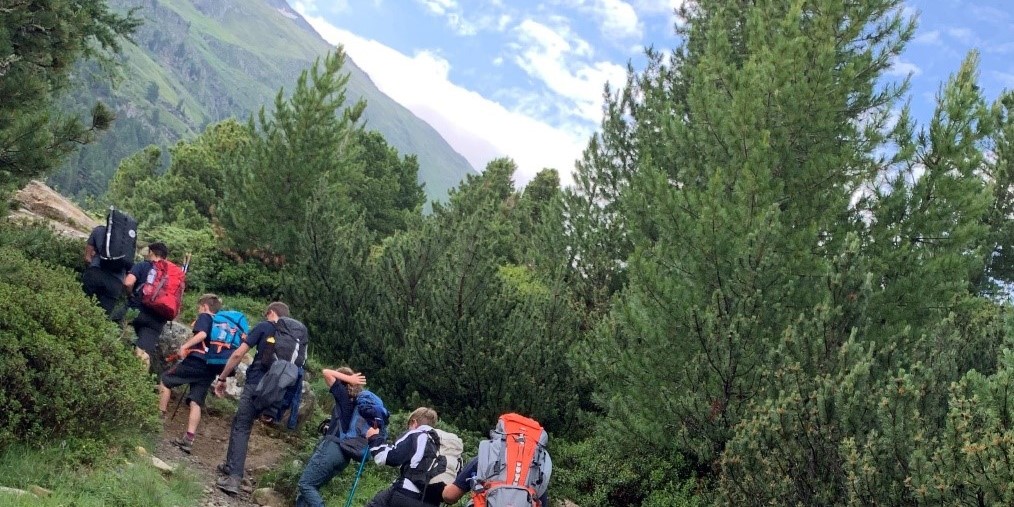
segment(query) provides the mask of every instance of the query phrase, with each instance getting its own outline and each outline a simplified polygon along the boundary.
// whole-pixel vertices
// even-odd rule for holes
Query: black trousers
[[[98,301],[99,305],[105,312],[108,317],[112,318],[112,313],[121,294],[123,289],[122,281],[115,275],[107,272],[98,267],[88,267],[82,274],[81,279],[84,292],[86,296],[94,296]]]
[[[434,507],[439,505],[440,500],[436,500],[435,503],[428,503],[419,498],[419,495],[404,491],[394,485],[376,494],[368,503],[366,507]],[[428,499],[433,495],[427,494]],[[442,493],[442,488],[435,488],[441,490]]]

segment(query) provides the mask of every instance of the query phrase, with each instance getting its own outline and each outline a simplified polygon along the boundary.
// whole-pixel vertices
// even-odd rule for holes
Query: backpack
[[[105,234],[97,250],[100,269],[109,272],[116,272],[125,270],[132,263],[136,250],[137,223],[134,218],[122,211],[118,210],[111,206],[106,218]]]
[[[452,484],[463,464],[462,458],[463,448],[463,441],[455,434],[438,429],[433,429],[438,447],[437,451],[438,457],[443,457],[443,471],[438,472],[429,480],[429,484],[443,483],[447,485]]]
[[[249,325],[246,316],[241,312],[233,310],[222,310],[213,315],[211,329],[206,341],[207,347],[205,358],[207,364],[225,364],[235,349],[239,347],[249,331]]]
[[[452,484],[462,465],[463,442],[457,435],[438,429],[432,428],[426,432],[428,437],[419,466],[415,468],[409,468],[408,464],[404,465],[401,471],[401,475],[412,482],[420,491],[424,491],[429,485],[441,483],[445,485]]]
[[[388,426],[390,415],[379,396],[368,390],[364,390],[356,397],[353,411],[348,428],[339,428],[337,436],[339,444],[347,457],[356,461],[361,461],[368,445],[366,434],[370,427],[375,427],[380,430],[379,436],[386,441],[388,437]]]
[[[479,447],[476,481],[484,488],[473,495],[474,507],[484,507],[525,506],[540,507],[538,499],[548,488],[552,465],[547,451],[548,435],[537,421],[514,413],[510,413],[501,416],[495,429],[490,432],[490,439],[481,441]]]
[[[267,338],[267,349],[263,355],[264,361],[271,362],[268,370],[254,389],[253,406],[259,412],[267,410],[277,411],[283,404],[285,391],[297,382],[300,370],[305,363],[308,345],[308,332],[305,326],[297,320],[287,317],[282,317],[275,324],[275,335]]]
[[[157,315],[168,320],[174,320],[178,315],[182,305],[182,298],[185,286],[185,273],[182,268],[165,259],[153,261],[154,276],[149,276],[141,289],[141,301],[143,305]]]

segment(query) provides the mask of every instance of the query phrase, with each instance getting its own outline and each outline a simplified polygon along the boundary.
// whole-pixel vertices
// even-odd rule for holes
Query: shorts
[[[167,321],[157,316],[153,315],[143,308],[134,319],[132,323],[137,337],[136,346],[150,355],[154,355],[156,351],[156,347],[165,325]]]
[[[191,355],[162,374],[161,379],[162,384],[170,389],[182,385],[189,385],[189,392],[186,399],[196,403],[200,406],[204,407],[206,396],[213,381],[224,370],[224,365],[207,365],[200,357]]]

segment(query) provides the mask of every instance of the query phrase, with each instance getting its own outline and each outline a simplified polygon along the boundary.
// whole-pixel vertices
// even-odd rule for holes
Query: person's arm
[[[94,246],[90,242],[86,244],[83,256],[85,263],[90,265],[97,252]]]
[[[250,347],[247,343],[244,342],[233,352],[221,373],[216,379],[215,390],[215,395],[221,397],[225,391],[225,380],[232,372],[246,354]]]
[[[449,504],[453,504],[463,497],[471,489],[470,484],[478,470],[478,462],[477,458],[473,458],[461,469],[452,483],[444,487],[442,494],[443,502]]]
[[[455,483],[445,486],[442,494],[443,502],[447,504],[453,504],[463,497],[466,491],[460,487]]]
[[[357,372],[350,375],[334,370],[326,368],[322,370],[322,375],[328,387],[332,387],[335,382],[339,380],[351,385],[366,385],[366,377],[361,373]]]
[[[379,465],[386,465],[394,467],[398,467],[411,462],[419,453],[418,460],[422,459],[422,454],[425,450],[427,434],[421,431],[411,432],[403,436],[392,445],[384,444],[378,435],[380,431],[375,428],[371,428],[367,432],[367,437],[370,441],[370,450],[374,460]]]
[[[208,334],[203,331],[196,333],[193,337],[182,344],[179,349],[179,353],[181,357],[185,356],[187,353],[186,351],[191,348],[204,341],[207,335]]]

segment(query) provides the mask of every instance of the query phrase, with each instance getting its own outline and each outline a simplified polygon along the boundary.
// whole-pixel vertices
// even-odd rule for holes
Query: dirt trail
[[[254,425],[249,444],[246,465],[247,471],[242,493],[233,497],[222,492],[214,485],[217,478],[216,466],[223,461],[227,448],[232,416],[231,412],[225,413],[212,407],[205,408],[191,454],[185,453],[169,441],[180,437],[186,432],[188,409],[186,405],[180,406],[175,418],[171,418],[180,394],[174,390],[160,443],[154,455],[171,465],[181,464],[195,472],[204,487],[204,495],[199,505],[203,507],[246,507],[259,505],[251,499],[251,492],[258,488],[257,479],[284,459],[289,446],[286,441],[272,435],[273,431],[258,421]]]

